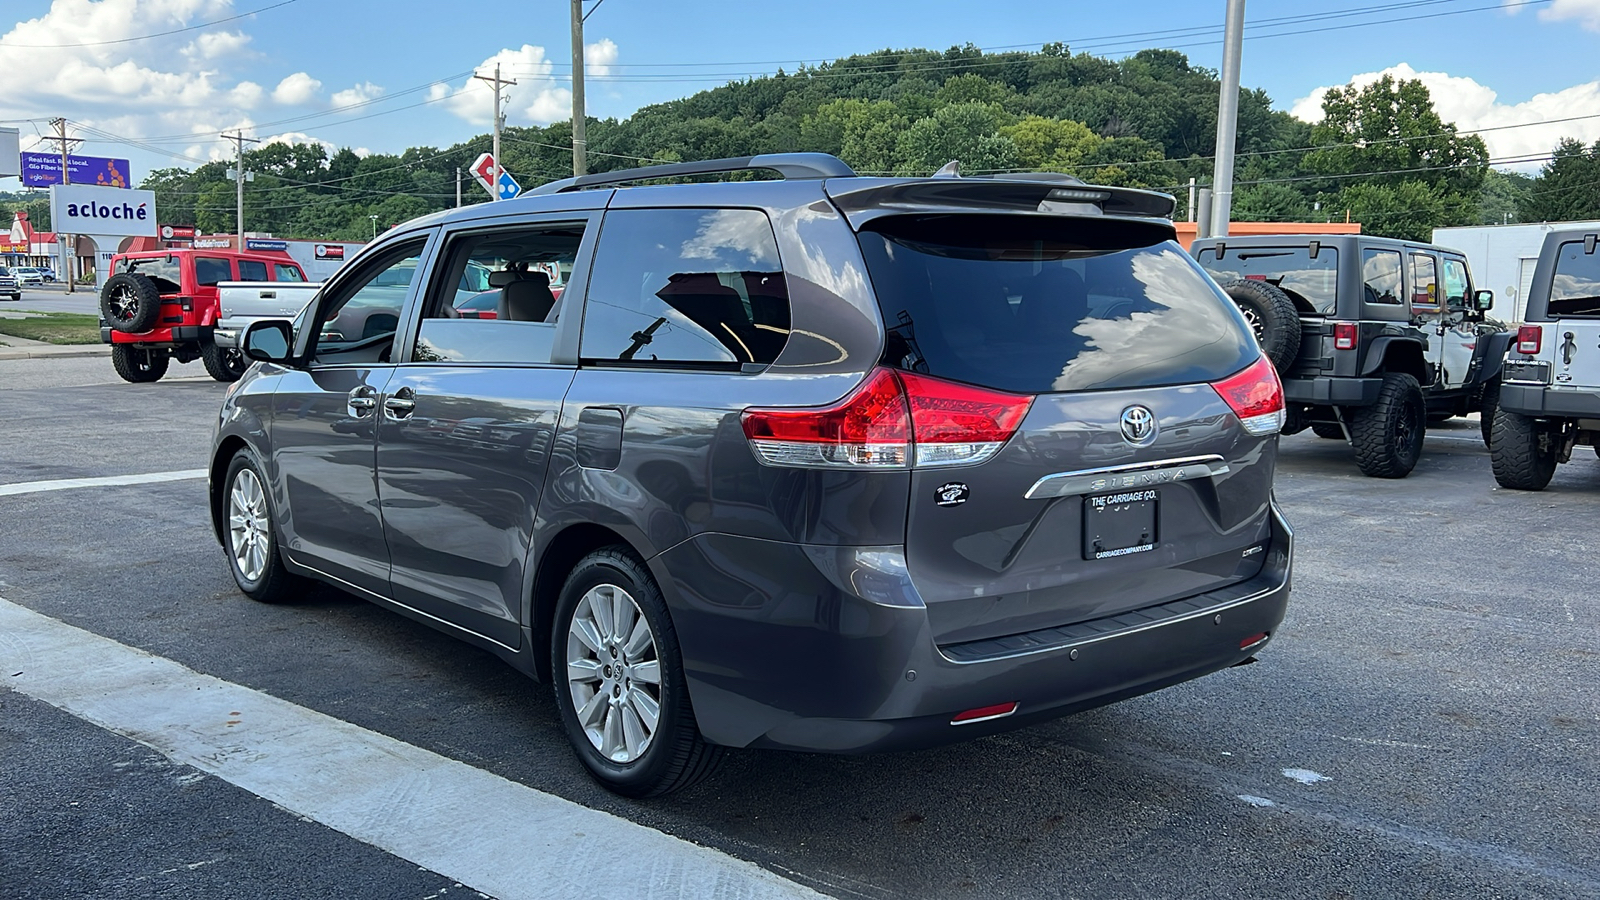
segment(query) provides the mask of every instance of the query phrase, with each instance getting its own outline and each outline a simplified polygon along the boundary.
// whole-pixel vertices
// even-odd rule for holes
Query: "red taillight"
[[[1281,429],[1285,419],[1285,405],[1282,385],[1271,363],[1264,357],[1260,357],[1255,363],[1238,373],[1211,385],[1239,418],[1246,431],[1254,435],[1266,435],[1276,433]]]
[[[828,407],[797,409],[750,409],[743,412],[743,430],[762,462],[775,465],[838,467],[878,467],[937,466],[979,463],[993,456],[1010,437],[1025,416],[1034,397],[994,391],[879,367],[851,395]]]
[[[1239,646],[1239,650],[1244,650],[1265,642],[1270,637],[1268,633],[1263,632],[1254,634],[1241,639]]]
[[[1358,337],[1358,329],[1355,323],[1336,323],[1334,327],[1334,346],[1336,350],[1351,350],[1356,348]]]
[[[1542,327],[1538,325],[1524,325],[1519,327],[1517,334],[1516,347],[1517,352],[1529,355],[1537,355],[1542,349]]]
[[[1019,704],[1015,702],[1010,702],[970,710],[960,713],[953,717],[951,721],[951,725],[968,724],[1005,717],[1015,712]]]

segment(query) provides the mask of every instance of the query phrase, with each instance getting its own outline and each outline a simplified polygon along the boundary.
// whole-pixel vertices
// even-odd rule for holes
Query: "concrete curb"
[[[40,348],[34,347],[22,348],[0,347],[0,360],[36,359],[51,358],[80,358],[109,356],[111,349],[108,345],[95,346],[91,345],[66,345]]]

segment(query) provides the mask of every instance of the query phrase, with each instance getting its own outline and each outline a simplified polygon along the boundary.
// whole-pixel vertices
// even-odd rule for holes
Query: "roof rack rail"
[[[651,179],[760,170],[776,171],[786,179],[817,179],[855,176],[855,172],[841,160],[829,154],[810,152],[795,152],[667,164],[579,176],[551,182],[527,191],[524,195],[545,195]]]

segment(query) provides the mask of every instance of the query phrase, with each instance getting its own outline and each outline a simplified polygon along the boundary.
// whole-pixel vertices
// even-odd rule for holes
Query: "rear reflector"
[[[1334,327],[1334,346],[1336,350],[1351,350],[1356,348],[1358,337],[1358,329],[1355,323],[1336,323]]]
[[[1266,641],[1268,637],[1268,633],[1258,633],[1253,635],[1246,637],[1240,641],[1239,648],[1242,650],[1258,645]]]
[[[1524,325],[1519,327],[1517,334],[1516,345],[1517,352],[1529,355],[1537,355],[1542,349],[1542,327],[1538,325]]]
[[[812,467],[883,468],[932,467],[980,463],[992,457],[1010,438],[1029,410],[1034,397],[994,391],[907,372],[876,367],[856,390],[838,402],[825,407],[793,409],[747,409],[742,416],[743,429],[760,460],[771,465]]]
[[[1271,435],[1281,430],[1286,416],[1283,389],[1277,374],[1271,363],[1263,356],[1245,370],[1211,385],[1239,418],[1245,430],[1252,435]]]
[[[951,725],[969,724],[996,719],[1011,715],[1018,707],[1018,702],[1011,702],[969,710],[952,717]]]

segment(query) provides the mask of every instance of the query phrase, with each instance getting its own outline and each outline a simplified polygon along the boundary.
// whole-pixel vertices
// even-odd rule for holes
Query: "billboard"
[[[247,238],[245,242],[245,246],[247,250],[259,251],[286,251],[288,248],[288,242],[284,240],[266,239],[253,239]]]
[[[19,128],[0,127],[0,178],[15,177],[21,173],[19,147],[20,143]]]
[[[316,244],[314,250],[314,258],[317,260],[344,260],[346,247],[339,244]]]
[[[116,188],[127,188],[131,185],[129,160],[68,155],[70,181],[72,185],[97,185]],[[23,185],[31,187],[45,187],[61,184],[61,160],[58,154],[34,152],[20,153]]]
[[[59,233],[68,233],[115,236],[157,236],[157,227],[154,192],[77,184],[63,185],[57,184],[50,188],[50,209],[53,228]]]
[[[161,225],[158,235],[164,240],[191,240],[197,235],[195,226],[173,225]]]

